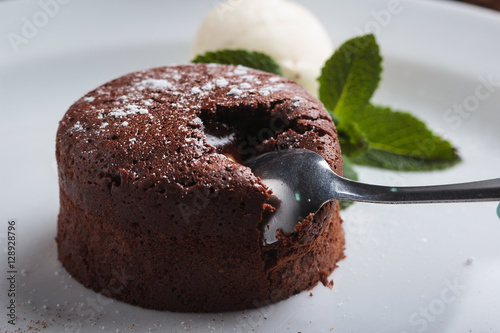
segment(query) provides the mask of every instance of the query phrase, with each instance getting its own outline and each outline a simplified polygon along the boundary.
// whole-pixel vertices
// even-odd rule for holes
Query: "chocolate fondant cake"
[[[310,149],[322,155],[337,173],[342,173],[342,160],[335,127],[324,107],[296,83],[275,75],[239,66],[194,64],[156,68],[129,74],[102,85],[73,104],[63,118],[58,129],[56,147],[60,187],[60,208],[57,237],[59,259],[70,274],[85,286],[117,299],[144,307],[161,310],[206,312],[242,309],[279,301],[322,282],[331,286],[327,278],[343,255],[344,242],[338,203],[330,203],[300,223],[292,235],[280,234],[278,242],[265,246],[261,238],[261,228],[275,208],[269,199],[272,192],[244,164],[247,159],[268,151],[293,147]]]

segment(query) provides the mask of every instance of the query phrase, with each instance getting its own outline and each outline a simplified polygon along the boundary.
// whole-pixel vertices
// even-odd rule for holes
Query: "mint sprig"
[[[241,49],[226,49],[222,50],[218,50],[213,52],[208,52],[197,56],[191,61],[195,63],[213,63],[235,65],[241,65],[275,74],[282,75],[282,72],[280,67],[273,58],[261,52],[253,51],[249,51]]]
[[[325,64],[319,77],[320,87],[320,98],[329,112],[337,121],[337,126],[342,150],[345,155],[352,158],[353,163],[405,171],[421,171],[446,168],[459,162],[460,158],[451,144],[430,131],[424,123],[411,114],[399,111],[395,111],[388,107],[381,107],[370,104],[370,100],[377,87],[380,80],[382,68],[381,64],[382,58],[379,53],[379,48],[373,35],[366,35],[349,40],[340,47]]]

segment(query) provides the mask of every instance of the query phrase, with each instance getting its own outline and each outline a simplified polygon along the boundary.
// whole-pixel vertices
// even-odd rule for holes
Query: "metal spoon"
[[[500,201],[500,179],[494,179],[474,182],[433,186],[398,187],[371,185],[353,181],[339,176],[333,172],[326,161],[319,155],[312,151],[304,149],[289,149],[262,154],[247,164],[256,176],[260,177],[264,184],[272,189],[274,195],[280,200],[280,205],[264,229],[264,240],[268,245],[276,242],[276,231],[279,227],[284,233],[292,233],[298,223],[310,214],[318,211],[325,203],[333,200],[356,201],[376,203],[388,203],[397,204],[455,202]]]

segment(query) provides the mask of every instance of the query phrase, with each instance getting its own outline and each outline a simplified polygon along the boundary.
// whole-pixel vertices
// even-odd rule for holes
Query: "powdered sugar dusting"
[[[284,89],[284,84],[279,84],[272,86],[270,85],[263,87],[260,89],[259,88],[259,93],[263,96],[267,96],[274,92],[281,90],[283,87]]]
[[[225,78],[221,78],[216,80],[216,86],[220,88],[226,87],[229,83]]]
[[[259,92],[262,96],[266,96],[270,95],[271,91],[269,88],[261,88],[259,91]]]
[[[234,70],[234,74],[239,75],[243,75],[248,73],[247,68],[243,66],[239,65],[238,65],[236,69]]]
[[[198,87],[192,87],[191,90],[191,94],[199,94],[203,91]]]
[[[241,79],[249,81],[253,81],[255,78],[255,76],[253,75],[243,75],[242,74]]]
[[[241,90],[234,87],[228,92],[227,91],[227,95],[230,95],[239,96],[243,93],[242,92]]]
[[[245,82],[243,83],[242,83],[239,85],[240,89],[250,89],[252,87],[249,83]]]
[[[122,117],[134,114],[148,114],[148,110],[144,108],[138,106],[134,104],[130,104],[125,106],[125,110],[121,109],[116,110],[109,113],[109,115],[116,117]]]
[[[136,84],[138,87],[154,89],[158,89],[162,90],[166,89],[170,89],[174,86],[170,82],[164,79],[155,79],[149,78],[151,79],[147,79],[143,80]]]
[[[203,124],[202,120],[198,117],[197,117],[191,121],[190,124],[194,126],[203,126]]]
[[[305,101],[300,97],[296,96],[292,99],[292,105],[295,107],[299,107],[301,103],[301,102]]]
[[[214,87],[212,83],[210,82],[209,82],[203,86],[202,89],[202,90],[207,91],[209,91],[213,89]]]
[[[81,123],[79,122],[81,121],[77,121],[74,125],[73,127],[73,131],[75,132],[79,132],[84,130],[84,129]]]

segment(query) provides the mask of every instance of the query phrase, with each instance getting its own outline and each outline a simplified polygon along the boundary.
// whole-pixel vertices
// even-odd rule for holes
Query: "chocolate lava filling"
[[[277,116],[273,118],[269,117],[269,110],[264,106],[260,105],[256,108],[242,107],[235,111],[234,109],[219,108],[214,112],[201,111],[200,117],[203,122],[203,130],[207,138],[208,143],[215,147],[216,152],[222,154],[240,164],[244,164],[250,158],[257,156],[257,150],[260,145],[269,139],[276,138],[277,135],[286,131],[288,123],[287,119]],[[271,110],[281,103],[282,102],[276,102],[271,106]]]
[[[270,108],[262,105],[257,106],[256,108],[242,107],[229,109],[218,107],[214,113],[203,109],[199,116],[203,123],[202,129],[207,138],[208,143],[214,147],[216,152],[223,155],[237,163],[245,165],[248,160],[257,156],[262,152],[261,146],[269,142],[271,139],[275,141],[278,136],[288,130],[290,122],[288,119],[282,117],[280,113],[273,118],[270,116],[275,108],[281,106],[284,101],[275,101]],[[275,211],[281,207],[281,200],[272,194],[266,202],[268,208],[264,210],[259,229],[262,230],[268,226],[268,223]],[[267,267],[273,267],[276,263],[276,253],[274,247],[267,244],[261,238],[261,244],[263,248],[263,252]],[[303,223],[307,221],[307,218],[301,221],[296,221]],[[322,228],[326,227],[326,222]]]

